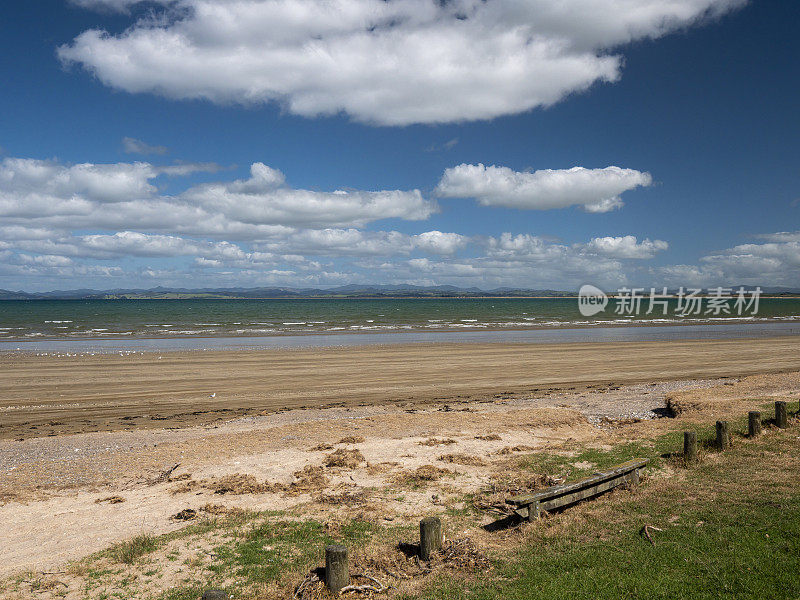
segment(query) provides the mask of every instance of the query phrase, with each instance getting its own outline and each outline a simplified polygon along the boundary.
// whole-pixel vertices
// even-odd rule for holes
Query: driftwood
[[[179,467],[181,463],[177,463],[172,467],[164,471],[156,478],[152,482],[153,485],[164,482],[169,481],[170,477],[175,470]]]
[[[319,577],[314,573],[309,573],[300,584],[296,587],[294,594],[294,598],[302,598],[304,592],[314,585],[320,582]]]
[[[660,532],[664,530],[651,525],[645,525],[642,530],[648,540],[651,544],[653,546],[655,546],[654,542],[650,535],[649,530],[652,529],[652,530]]]
[[[391,587],[384,584],[377,579],[367,574],[358,574],[352,576],[355,578],[361,578],[366,579],[372,582],[371,584],[361,584],[363,585],[352,584],[342,587],[338,593],[363,593],[367,592],[380,593],[388,591]],[[322,581],[316,573],[309,573],[304,579],[296,588],[293,597],[298,599],[302,599],[305,592],[309,591]]]
[[[375,578],[365,574],[358,574],[353,577],[367,579],[373,582],[374,585],[367,584],[359,585],[352,584],[341,588],[340,593],[355,592],[369,592],[380,593],[388,590],[389,588]]]

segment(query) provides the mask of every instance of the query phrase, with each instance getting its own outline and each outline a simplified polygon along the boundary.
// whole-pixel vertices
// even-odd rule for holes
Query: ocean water
[[[265,338],[295,336],[361,334],[418,333],[496,331],[537,331],[570,328],[601,328],[642,326],[697,325],[800,324],[800,298],[761,298],[758,314],[702,314],[683,317],[677,315],[672,301],[666,315],[656,314],[632,316],[615,314],[613,301],[603,313],[590,317],[581,316],[575,298],[486,298],[474,299],[355,299],[193,300],[106,300],[0,301],[0,342],[61,340],[237,338]]]

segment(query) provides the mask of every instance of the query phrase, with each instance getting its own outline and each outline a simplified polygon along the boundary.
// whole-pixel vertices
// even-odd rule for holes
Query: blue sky
[[[30,290],[172,286],[327,286],[351,283],[453,284],[461,286],[577,289],[584,282],[615,290],[621,286],[800,286],[800,171],[798,161],[800,74],[800,3],[774,0],[593,0],[491,0],[487,1],[379,0],[159,0],[41,0],[5,3],[0,24],[0,76],[0,288]]]

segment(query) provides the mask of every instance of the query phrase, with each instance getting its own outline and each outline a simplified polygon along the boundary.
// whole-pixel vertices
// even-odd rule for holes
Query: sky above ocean
[[[800,169],[797,142],[800,137],[800,3],[781,0],[561,0],[449,0],[158,0],[10,0],[3,5],[0,38],[0,288],[31,291],[74,288],[314,286],[379,283],[575,290],[586,282],[608,290],[626,286],[800,286]]]

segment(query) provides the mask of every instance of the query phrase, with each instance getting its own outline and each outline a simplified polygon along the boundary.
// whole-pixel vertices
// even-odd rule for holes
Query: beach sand
[[[264,352],[208,352],[69,357],[0,355],[0,419],[4,439],[0,439],[0,519],[5,525],[2,577],[29,570],[56,571],[68,598],[82,598],[83,579],[62,574],[64,564],[140,533],[161,534],[184,526],[170,518],[185,507],[200,511],[208,505],[255,510],[287,510],[326,522],[355,517],[384,522],[409,522],[463,502],[464,496],[519,468],[515,457],[538,451],[569,454],[582,445],[605,447],[671,430],[679,421],[708,423],[718,418],[736,418],[774,398],[790,400],[794,411],[800,392],[800,337],[753,340],[601,344],[521,345],[420,345]],[[421,469],[447,469],[448,476],[421,486],[401,484]],[[329,462],[336,450],[359,450],[361,457],[345,469]],[[214,487],[231,476],[239,490],[221,494]],[[56,598],[33,590],[18,597]],[[666,418],[668,404],[679,412],[678,420]],[[159,476],[177,464],[170,478]],[[320,481],[303,478],[316,472]]]
[[[434,401],[475,399],[605,383],[627,383],[669,379],[735,376],[800,369],[800,336],[759,339],[702,341],[536,344],[418,344],[339,348],[250,351],[182,352],[60,357],[0,354],[0,439],[18,439],[74,433],[188,426],[297,408],[394,404],[414,405]]]

